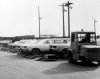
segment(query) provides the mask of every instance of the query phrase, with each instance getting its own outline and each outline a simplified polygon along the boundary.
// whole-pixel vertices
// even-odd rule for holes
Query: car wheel
[[[34,49],[32,49],[32,55],[39,55],[40,54],[40,50],[36,48]]]
[[[17,53],[20,57],[21,54],[21,49],[19,49]]]
[[[64,49],[63,48],[62,53],[66,58],[68,54],[68,50],[66,49]]]

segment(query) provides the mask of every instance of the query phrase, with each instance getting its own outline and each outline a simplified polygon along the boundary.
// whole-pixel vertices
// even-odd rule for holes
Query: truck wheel
[[[70,64],[71,63],[75,63],[77,61],[73,59],[73,56],[71,52],[68,52],[67,58]]]
[[[34,49],[32,49],[32,55],[39,55],[40,54],[40,50],[36,48]]]
[[[62,52],[62,53],[66,58],[68,54],[68,53],[67,49],[63,49]]]
[[[100,66],[100,60],[96,61],[98,62],[98,66]]]
[[[68,58],[69,63],[76,63],[76,59],[75,61],[73,58]]]
[[[82,62],[83,63],[87,63],[86,58],[82,56],[81,58],[80,56],[80,58]]]

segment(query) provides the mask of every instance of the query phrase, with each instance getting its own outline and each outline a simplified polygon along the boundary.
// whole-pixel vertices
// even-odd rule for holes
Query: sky
[[[39,29],[38,12],[38,7],[39,5],[40,12],[40,16],[42,19],[40,20],[41,34],[41,35],[46,34],[53,34],[59,36],[63,36],[63,28],[62,7],[58,5],[61,5],[63,3],[67,3],[68,1],[68,0],[0,0],[0,36],[4,37],[6,36],[8,37],[26,35],[34,35],[38,37],[39,33]],[[96,31],[97,35],[100,34],[100,30],[99,32],[100,26],[99,28],[100,22],[100,0],[69,0],[69,3],[70,2],[74,3],[71,5],[72,9],[70,9],[70,24],[71,32],[74,31],[81,31],[81,29],[84,29],[84,31],[94,31],[94,18],[97,21],[95,25],[96,25]],[[65,34],[67,37],[68,33],[68,11],[66,11],[65,14]],[[67,8],[65,5],[65,10],[67,10]]]

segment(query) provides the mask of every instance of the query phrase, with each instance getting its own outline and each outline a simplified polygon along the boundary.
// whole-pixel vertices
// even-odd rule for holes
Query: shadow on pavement
[[[95,64],[86,65],[81,63],[82,62],[78,62],[75,64],[68,63],[66,62],[67,63],[63,63],[59,65],[58,66],[48,70],[47,70],[42,73],[49,75],[62,74],[72,73],[79,72],[88,71],[92,71],[98,68],[99,67]]]
[[[64,57],[60,57],[48,59],[46,59],[42,57],[38,58],[35,60],[38,61],[48,62],[57,61],[55,62],[60,61],[66,61],[68,60]]]
[[[39,56],[23,56],[25,55],[21,56],[23,55],[20,56],[16,54],[10,53],[6,53],[9,55],[5,55],[3,56],[12,60],[17,60],[28,59],[32,59],[36,61],[42,61],[49,62],[47,61],[51,62],[49,61],[54,61],[67,60],[63,57],[59,58],[61,57],[58,58],[54,58],[46,59],[42,56],[41,55]]]
[[[11,59],[9,60],[22,60],[29,59],[21,56],[15,55],[9,55],[4,57]]]

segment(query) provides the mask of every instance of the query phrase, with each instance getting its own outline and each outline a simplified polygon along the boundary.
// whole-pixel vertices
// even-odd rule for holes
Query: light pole
[[[70,5],[74,3],[70,3],[69,0],[67,4],[66,2],[64,6],[68,6],[68,36],[70,39]]]

